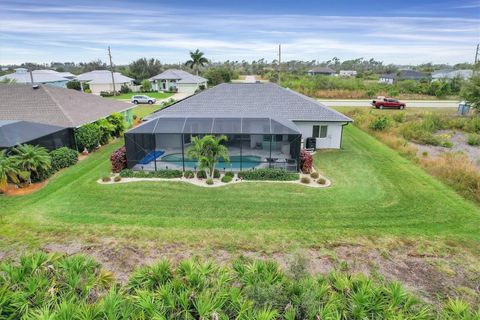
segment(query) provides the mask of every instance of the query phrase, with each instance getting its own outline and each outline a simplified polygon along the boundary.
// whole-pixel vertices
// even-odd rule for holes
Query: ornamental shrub
[[[204,170],[201,170],[197,171],[197,178],[200,179],[206,179],[207,177],[206,171]]]
[[[224,175],[221,180],[221,182],[226,183],[228,183],[232,181],[233,177],[228,175]]]
[[[216,179],[220,178],[220,174],[221,175],[219,170],[217,169],[214,170],[213,178],[217,178]]]
[[[206,181],[206,184],[209,185],[213,185],[214,183],[213,179],[212,178],[208,178]]]
[[[310,174],[311,178],[315,179],[319,178],[319,173],[317,172],[313,172]]]
[[[127,167],[126,147],[124,146],[123,146],[112,153],[110,157],[111,165],[113,174],[114,173],[118,173],[120,172]]]
[[[134,171],[131,169],[123,169],[120,173],[119,175],[122,177],[126,178],[130,178],[134,176]]]
[[[120,93],[124,94],[126,93],[130,93],[132,91],[128,85],[124,84],[123,84],[120,89]]]
[[[115,176],[114,178],[114,182],[118,182],[122,180],[123,179],[119,176]]]
[[[322,178],[319,178],[317,181],[317,183],[322,185],[326,184],[326,179]]]
[[[280,169],[276,169],[266,168],[264,169],[259,169],[244,171],[238,173],[238,177],[245,180],[252,180],[265,181],[269,180],[276,181],[291,181],[299,179],[299,173],[290,172]]]
[[[189,170],[186,170],[183,175],[185,178],[190,179],[194,178],[195,175],[194,175],[193,171]]]
[[[110,176],[104,176],[103,178],[102,176],[102,181],[105,182],[110,182],[111,180]]]
[[[78,159],[78,153],[76,150],[70,149],[67,147],[61,147],[50,152],[51,160],[51,166],[53,170],[57,171],[64,168],[71,166],[77,163]]]
[[[89,151],[93,150],[94,148],[98,146],[102,135],[100,128],[96,124],[90,123],[92,124],[87,124],[79,128],[75,132],[75,137],[79,150],[82,151],[86,149]]]
[[[233,178],[234,176],[234,172],[232,171],[227,171],[229,172],[225,172],[225,176],[229,176]]]
[[[305,176],[303,177],[302,177],[300,181],[302,182],[300,183],[309,184],[311,183],[311,179],[309,177]]]
[[[311,172],[312,171],[313,163],[313,158],[311,154],[305,150],[301,150],[300,155],[300,167],[302,172],[307,174]]]
[[[151,177],[162,178],[170,179],[175,178],[180,178],[183,176],[183,172],[179,170],[161,169],[163,170],[154,171],[150,173]]]
[[[111,134],[113,137],[117,137],[121,136],[124,132],[126,128],[126,124],[124,119],[124,115],[120,113],[114,113],[106,118],[107,120],[113,127]]]

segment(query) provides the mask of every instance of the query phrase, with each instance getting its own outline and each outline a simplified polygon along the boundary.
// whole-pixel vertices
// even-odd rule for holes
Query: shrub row
[[[435,306],[426,304],[410,293],[398,282],[377,281],[367,276],[336,271],[323,276],[312,276],[306,273],[301,261],[292,263],[289,276],[273,261],[250,260],[245,258],[235,260],[229,268],[209,261],[182,260],[175,268],[166,260],[159,261],[152,265],[139,267],[131,275],[125,284],[116,283],[112,274],[90,257],[81,255],[65,256],[40,252],[21,257],[18,263],[7,261],[2,263],[2,276],[0,280],[0,318],[5,319],[204,319],[262,319],[266,320],[283,319],[289,320],[304,319],[478,319],[480,311],[457,299],[447,299]]]
[[[149,171],[136,171],[129,169],[125,169],[120,172],[119,176],[126,178],[165,178],[169,179],[174,178],[181,178],[183,175],[182,171],[178,170],[162,169],[162,170],[147,172]]]
[[[126,127],[123,116],[122,114],[117,113],[111,115],[105,119],[101,119],[93,123],[87,124],[75,130],[75,139],[79,150],[85,150],[91,151],[101,144],[107,144],[111,139],[122,135]]]
[[[279,169],[273,169],[267,168],[265,169],[258,169],[246,171],[242,171],[238,173],[238,177],[245,180],[256,180],[263,181],[267,180],[278,181],[293,181],[299,179],[299,174],[294,172],[289,172],[285,170]]]

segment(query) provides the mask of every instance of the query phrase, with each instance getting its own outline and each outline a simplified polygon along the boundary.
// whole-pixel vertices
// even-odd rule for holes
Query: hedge
[[[239,172],[238,177],[245,180],[256,180],[263,181],[267,180],[278,181],[293,181],[299,179],[299,173],[290,172],[280,169],[267,169],[258,169],[246,171]]]

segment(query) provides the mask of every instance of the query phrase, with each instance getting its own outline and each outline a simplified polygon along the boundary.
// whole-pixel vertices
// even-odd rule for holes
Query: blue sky
[[[106,47],[112,46],[114,62],[118,64],[128,63],[141,57],[153,57],[170,64],[187,60],[189,51],[198,48],[214,61],[266,59],[271,60],[276,58],[278,43],[282,43],[284,60],[300,59],[324,61],[336,56],[342,60],[361,57],[378,59],[386,63],[415,64],[427,62],[448,63],[469,62],[473,60],[476,43],[480,41],[480,0],[396,1],[349,1],[341,0],[327,1],[277,0],[249,1],[208,0],[196,1],[146,1],[24,0],[0,0],[0,64],[32,62],[107,60]]]

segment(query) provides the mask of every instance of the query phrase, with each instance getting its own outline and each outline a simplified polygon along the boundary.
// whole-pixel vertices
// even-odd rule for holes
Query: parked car
[[[136,96],[132,96],[131,101],[132,103],[137,104],[154,104],[156,101],[156,99],[145,95],[134,95]]]
[[[383,97],[372,101],[371,105],[378,109],[390,108],[394,108],[403,109],[406,107],[406,104],[396,99]]]

